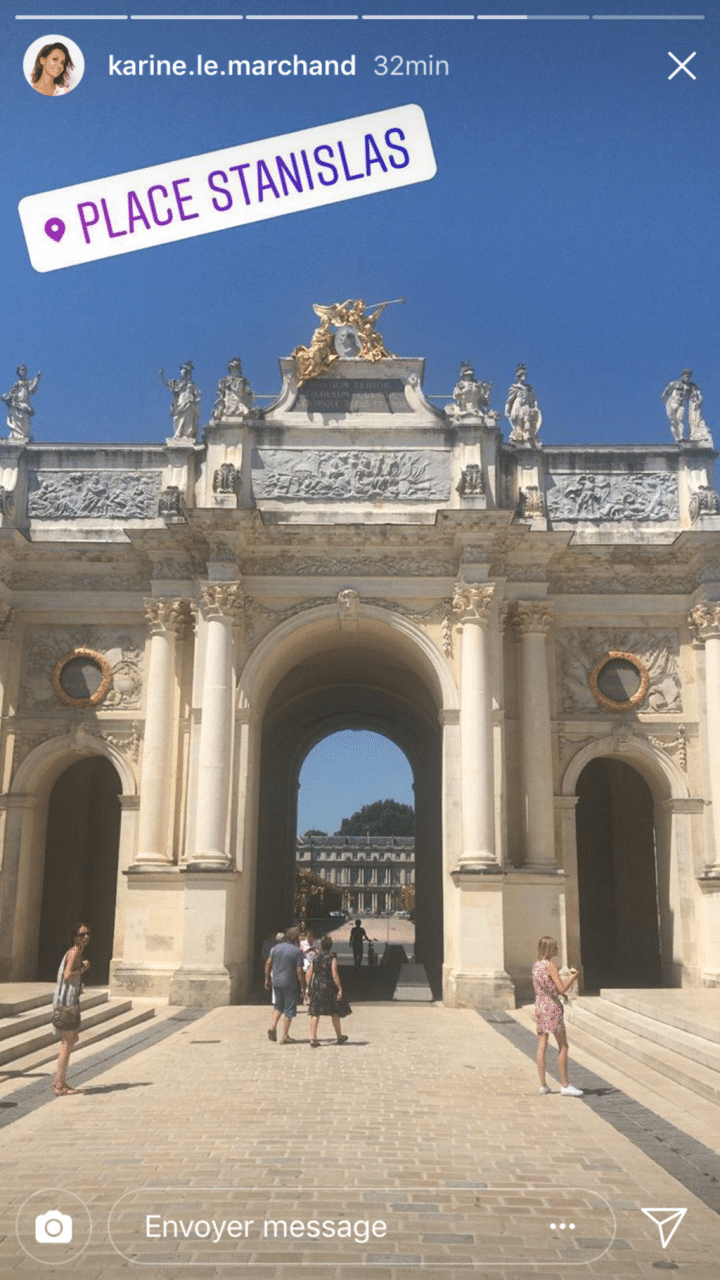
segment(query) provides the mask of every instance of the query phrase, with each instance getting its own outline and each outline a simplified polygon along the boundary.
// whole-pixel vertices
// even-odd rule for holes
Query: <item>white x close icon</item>
[[[678,65],[668,78],[670,80],[682,70],[692,79],[696,81],[697,77],[687,68],[687,63],[696,56],[696,52],[691,53],[682,63],[672,52],[669,52],[668,56],[670,56]]]

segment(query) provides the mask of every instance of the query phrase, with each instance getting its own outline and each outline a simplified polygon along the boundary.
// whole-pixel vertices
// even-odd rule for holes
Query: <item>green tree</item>
[[[309,829],[300,837],[302,841],[307,841],[313,837],[325,837],[328,833],[319,829]]]
[[[376,801],[363,807],[348,818],[343,819],[338,834],[348,836],[380,835],[385,836],[414,836],[414,811],[412,807],[390,799]]]

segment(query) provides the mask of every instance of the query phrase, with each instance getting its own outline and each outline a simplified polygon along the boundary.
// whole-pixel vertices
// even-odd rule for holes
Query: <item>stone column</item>
[[[488,633],[495,588],[493,584],[456,586],[452,605],[462,628],[461,655],[461,702],[460,725],[461,765],[461,793],[463,846],[459,866],[489,866],[495,864],[492,713],[488,645]]]
[[[576,812],[578,800],[577,795],[561,795],[554,798],[556,822],[560,855],[559,862],[565,878],[565,955],[569,963],[580,970],[582,976],[579,901]]]
[[[45,834],[38,821],[38,797],[34,794],[13,792],[0,797],[0,807],[4,819],[2,869],[0,880],[0,982],[25,981],[35,971],[42,891],[42,862]]]
[[[512,621],[519,639],[521,680],[520,685],[522,782],[523,790],[523,822],[525,837],[524,864],[528,869],[555,870],[554,835],[554,799],[549,690],[547,668],[546,637],[552,623],[552,608],[546,601],[516,602],[512,616]]]
[[[12,636],[13,611],[11,606],[5,602],[0,602],[0,718],[6,714],[6,709],[8,674],[8,664],[10,652],[10,643]]]
[[[714,841],[714,852],[706,867],[706,874],[720,877],[720,770],[717,765],[720,758],[720,602],[706,602],[698,603],[690,612],[688,621],[698,640],[704,644],[706,673],[704,703],[706,711],[707,750],[709,764],[710,794]],[[700,691],[700,703],[704,700]]]
[[[230,790],[233,710],[233,642],[232,629],[237,607],[242,600],[238,583],[205,583],[202,588],[201,611],[205,627],[205,653],[198,768],[196,838],[192,866],[206,868],[229,868],[230,858],[227,843],[228,809]]]
[[[147,681],[146,714],[141,773],[137,865],[155,866],[172,862],[172,846],[169,837],[169,808],[173,792],[172,781],[173,767],[172,756],[175,728],[174,692],[176,680],[175,648],[177,636],[188,622],[188,604],[182,600],[148,599],[144,602],[151,636]]]

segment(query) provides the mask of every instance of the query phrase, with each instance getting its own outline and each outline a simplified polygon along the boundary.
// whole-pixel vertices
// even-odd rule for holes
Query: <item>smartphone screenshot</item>
[[[559,1277],[716,1276],[720,1236],[720,544],[718,308],[718,36],[716,7],[664,0],[495,4],[492,12],[446,1],[247,0],[24,7],[7,1],[2,12],[2,358],[0,394],[0,1278],[62,1275],[367,1280]]]

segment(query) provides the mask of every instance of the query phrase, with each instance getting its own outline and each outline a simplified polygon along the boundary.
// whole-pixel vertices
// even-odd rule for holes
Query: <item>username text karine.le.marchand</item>
[[[182,59],[157,58],[153,55],[139,59],[126,59],[109,54],[108,75],[127,77],[207,75],[252,76],[278,75],[283,76],[354,76],[356,72],[356,59],[354,54],[345,59],[326,59],[300,58],[297,54],[281,59],[234,58],[222,64],[197,54],[189,63]]]
[[[287,77],[354,77],[358,72],[355,53],[343,59],[321,59],[301,57],[296,54],[283,58],[232,58],[222,64],[197,53],[191,60],[159,58],[152,54],[145,58],[130,59],[110,54],[108,61],[108,76],[126,78],[146,77],[227,76],[238,78],[274,76]],[[408,76],[415,77],[446,76],[450,73],[447,60],[431,57],[420,59],[408,59],[399,54],[387,55],[381,54],[373,57],[371,71],[376,76]]]

